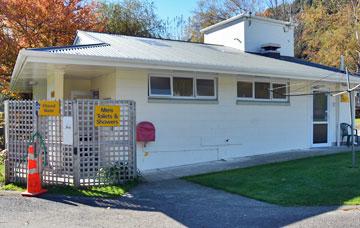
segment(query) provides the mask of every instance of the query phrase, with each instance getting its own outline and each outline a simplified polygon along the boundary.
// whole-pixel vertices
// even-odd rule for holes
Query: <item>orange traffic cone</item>
[[[35,146],[31,145],[28,148],[28,164],[27,185],[27,191],[22,193],[21,192],[22,196],[26,196],[31,197],[37,196],[47,192],[47,190],[42,188],[41,184],[41,180],[37,163],[34,152],[34,147]]]

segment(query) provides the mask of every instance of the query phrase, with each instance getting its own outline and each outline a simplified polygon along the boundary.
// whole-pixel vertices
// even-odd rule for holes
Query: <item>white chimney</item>
[[[263,44],[276,44],[280,46],[278,52],[284,56],[294,56],[294,24],[287,22],[263,17],[248,15],[250,14],[242,14],[216,24],[201,30],[204,34],[204,41],[205,43],[222,45],[236,48],[243,51],[249,52],[264,53]]]

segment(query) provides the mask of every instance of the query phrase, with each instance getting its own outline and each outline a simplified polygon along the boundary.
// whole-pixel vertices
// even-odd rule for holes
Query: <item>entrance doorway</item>
[[[328,125],[329,127],[328,118],[329,120],[328,113],[328,108],[329,110],[328,103],[328,98],[329,100],[327,93],[326,93],[319,91],[314,91],[313,100],[313,146],[328,146],[329,142],[328,135]]]

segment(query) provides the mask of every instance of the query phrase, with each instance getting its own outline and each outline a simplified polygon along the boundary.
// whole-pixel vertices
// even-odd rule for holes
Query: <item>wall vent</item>
[[[280,52],[277,50],[281,48],[281,46],[280,44],[272,43],[267,43],[262,45],[261,46],[262,54],[264,54],[266,56],[274,58],[280,58]]]

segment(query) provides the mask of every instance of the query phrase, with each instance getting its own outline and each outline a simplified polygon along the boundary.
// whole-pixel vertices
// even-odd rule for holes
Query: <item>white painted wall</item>
[[[145,148],[138,142],[138,166],[140,170],[144,170],[182,165],[208,161],[290,150],[310,148],[312,144],[311,130],[312,126],[312,96],[305,96],[291,97],[290,105],[258,104],[236,104],[236,82],[239,76],[231,75],[219,75],[218,80],[219,95],[218,103],[212,104],[187,103],[187,104],[171,101],[164,103],[153,103],[148,100],[148,74],[152,71],[140,70],[118,70],[116,84],[117,99],[128,99],[136,101],[137,109],[137,122],[146,121],[152,121],[156,128],[156,142],[149,143]],[[329,109],[330,120],[329,130],[331,144],[336,141],[334,98],[330,98]],[[298,85],[299,81],[290,81],[293,89]],[[308,93],[309,89],[303,91]]]
[[[268,43],[274,43],[282,45],[279,50],[281,55],[288,56],[294,56],[294,26],[286,26],[282,24],[254,19],[248,19],[244,18],[230,23],[204,33],[204,41],[205,43],[222,45],[239,49],[243,51],[252,52],[261,52],[261,45]]]
[[[228,26],[218,29],[214,30],[209,33],[205,33],[204,36],[204,42],[210,44],[222,45],[242,50],[246,50],[245,47],[245,39],[244,22],[236,22],[238,23],[228,25]]]
[[[245,29],[245,50],[251,52],[261,52],[261,45],[265,43],[276,43],[281,45],[281,48],[279,50],[281,55],[288,56],[294,56],[294,28],[292,27],[282,25],[263,21],[255,20],[251,20],[246,22]]]

